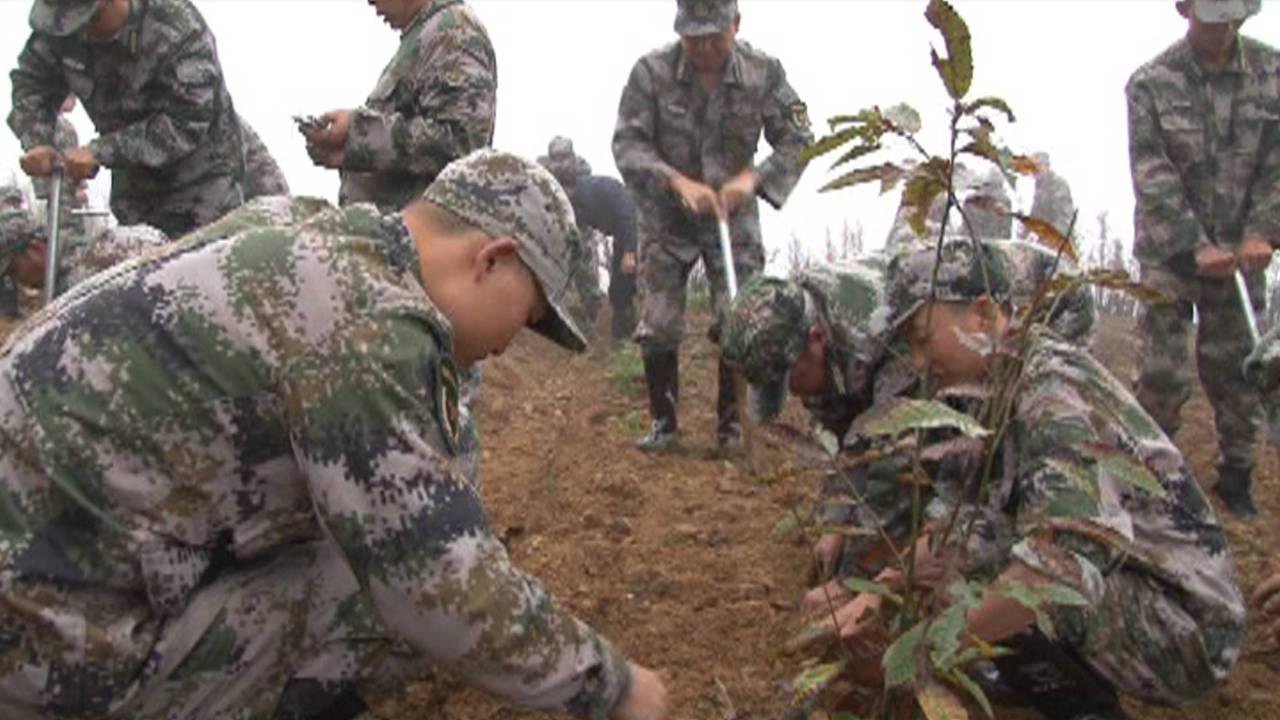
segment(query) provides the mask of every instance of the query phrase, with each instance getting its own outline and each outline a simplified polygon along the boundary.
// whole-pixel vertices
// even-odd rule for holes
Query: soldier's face
[[[490,240],[473,258],[467,272],[458,274],[441,297],[431,296],[453,326],[455,356],[460,365],[465,367],[483,359],[501,355],[521,330],[538,322],[549,311],[549,307],[533,274],[519,258],[515,241],[508,239]]]
[[[1179,11],[1189,22],[1188,40],[1196,51],[1204,55],[1213,56],[1225,54],[1231,50],[1235,43],[1243,20],[1223,23],[1206,23],[1196,18],[1190,2],[1183,2],[1178,5]]]
[[[368,0],[369,5],[373,6],[379,17],[394,29],[401,30],[408,26],[420,9],[428,4],[432,0]]]
[[[727,29],[719,33],[691,36],[680,36],[683,51],[696,71],[700,73],[713,73],[721,71],[727,62],[733,51],[740,22],[740,17],[736,17],[732,25]]]
[[[98,8],[88,24],[84,30],[84,36],[91,42],[105,42],[114,38],[122,31],[128,20],[130,12],[131,0],[99,0]]]
[[[815,396],[825,391],[828,383],[827,372],[826,351],[829,335],[823,327],[816,326],[810,330],[804,350],[794,363],[791,370],[788,389],[790,393],[800,397]]]
[[[994,304],[970,303],[939,303],[933,303],[931,315],[928,306],[920,308],[905,325],[903,331],[910,348],[913,366],[919,374],[929,373],[936,388],[945,388],[963,384],[980,383],[986,378],[987,358],[962,338],[966,335],[972,337],[992,336],[997,330],[988,312]]]

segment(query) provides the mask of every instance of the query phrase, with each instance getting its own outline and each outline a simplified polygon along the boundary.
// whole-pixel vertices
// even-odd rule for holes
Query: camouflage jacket
[[[1239,654],[1244,628],[1244,607],[1223,529],[1176,446],[1140,406],[1127,388],[1084,350],[1041,327],[1031,329],[1003,452],[1003,476],[982,507],[972,506],[1010,528],[1011,547],[972,549],[971,556],[994,562],[989,572],[996,573],[1014,559],[1079,592],[1093,606],[1102,601],[1105,576],[1117,571],[1148,576],[1168,591],[1199,626],[1216,677],[1223,679]],[[1130,484],[1118,468],[1132,462],[1148,470],[1162,491],[1160,496]],[[1054,622],[1060,632],[1072,635],[1081,616],[1072,608],[1059,608]],[[1098,461],[1099,453],[1109,453],[1125,460]],[[971,544],[983,541],[971,535]]]
[[[629,680],[624,660],[605,639],[551,600],[538,581],[515,568],[492,530],[477,490],[459,471],[458,375],[451,356],[452,330],[421,285],[416,247],[402,221],[365,207],[320,211],[298,226],[251,229],[224,240],[191,237],[97,275],[77,286],[14,333],[0,355],[0,547],[0,620],[17,615],[77,682],[75,699],[118,706],[156,664],[156,639],[191,599],[217,577],[297,542],[328,538],[338,544],[387,631],[471,681],[521,704],[601,717],[613,707]],[[0,644],[0,670],[23,661],[28,645],[25,641]]]
[[[386,212],[397,210],[417,198],[446,164],[492,142],[496,111],[497,65],[488,33],[472,9],[461,0],[436,0],[426,5],[402,32],[400,45],[363,106],[355,111],[346,145],[339,196],[340,203],[372,202]]]
[[[244,196],[246,201],[263,196],[277,196],[290,194],[289,186],[279,166],[259,136],[242,116],[239,120],[242,136],[245,171]]]
[[[243,156],[235,112],[224,81],[212,33],[190,0],[135,0],[128,23],[116,40],[92,45],[76,36],[56,37],[36,32],[30,36],[11,75],[13,107],[7,120],[24,148],[52,144],[57,111],[69,91],[77,95],[99,134],[88,145],[101,165],[112,169],[111,209],[121,224],[148,223],[172,232],[189,229],[199,222],[173,223],[156,219],[159,212],[172,216],[189,210],[199,218],[211,219],[240,203],[239,186],[243,173]]]
[[[54,146],[60,153],[64,153],[79,146],[78,134],[73,124],[62,114],[58,114],[54,134]],[[32,178],[32,184],[35,197],[43,200],[48,198],[49,182],[48,178]]]
[[[1233,249],[1247,233],[1256,233],[1275,246],[1280,246],[1280,52],[1241,35],[1233,61],[1222,72],[1210,73],[1199,64],[1187,40],[1180,40],[1134,73],[1127,85],[1131,171],[1137,203],[1135,217],[1135,253],[1143,267],[1144,279],[1153,272],[1156,285],[1180,294],[1188,292],[1187,282],[1194,278],[1194,249],[1207,243]]]
[[[1051,170],[1036,178],[1033,199],[1029,214],[1033,217],[1045,220],[1065,236],[1070,228],[1075,211],[1075,205],[1067,180]]]
[[[725,68],[720,86],[710,95],[701,87],[678,42],[651,52],[635,64],[621,98],[613,140],[613,154],[624,180],[634,193],[647,236],[672,237],[679,242],[716,241],[714,223],[690,221],[667,186],[673,170],[716,188],[753,164],[762,130],[774,152],[754,168],[760,176],[759,194],[775,207],[781,207],[798,181],[804,167],[798,154],[813,141],[806,107],[788,83],[781,62],[740,40]],[[731,231],[735,241],[760,242],[757,204],[754,197],[731,217]]]

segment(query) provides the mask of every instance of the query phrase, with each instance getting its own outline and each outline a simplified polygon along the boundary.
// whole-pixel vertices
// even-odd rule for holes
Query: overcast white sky
[[[1132,194],[1128,174],[1124,84],[1131,71],[1181,36],[1186,29],[1171,0],[954,0],[973,34],[975,65],[974,96],[996,94],[1008,99],[1019,119],[1002,133],[1014,150],[1046,149],[1073,187],[1084,233],[1094,234],[1096,213],[1109,210],[1114,230],[1131,237]],[[470,0],[491,33],[498,59],[499,91],[496,146],[529,156],[542,154],[551,135],[567,134],[598,173],[617,175],[609,147],[619,96],[633,62],[645,52],[675,39],[673,0]],[[311,166],[289,116],[361,104],[397,45],[398,36],[360,0],[194,0],[217,35],[222,63],[237,110],[256,128],[285,171],[294,192],[336,199],[337,174]],[[924,0],[740,0],[741,38],[780,58],[820,133],[827,117],[877,104],[911,103],[924,114],[927,140],[940,150],[947,101],[928,59],[929,46],[941,40],[923,18]],[[826,229],[861,224],[871,245],[880,245],[891,221],[897,197],[878,198],[873,187],[818,195],[830,161],[821,158],[810,167],[782,213],[765,209],[766,246],[780,252],[794,232],[815,251],[822,246]],[[0,0],[0,63],[12,66],[27,36],[30,0]],[[1246,24],[1244,33],[1280,46],[1280,15],[1266,2],[1261,13]],[[17,172],[18,144],[7,128],[0,130],[0,179]],[[92,137],[92,125],[79,109],[73,118],[84,142]],[[9,78],[0,76],[0,108],[6,116],[10,105]],[[106,171],[94,186],[94,196],[106,199]],[[1032,183],[1023,180],[1018,193],[1028,203]]]

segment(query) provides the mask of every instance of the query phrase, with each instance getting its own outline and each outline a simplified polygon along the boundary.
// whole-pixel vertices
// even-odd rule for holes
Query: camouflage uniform
[[[724,267],[715,218],[687,215],[668,183],[674,172],[717,189],[742,171],[754,168],[760,179],[758,194],[779,209],[798,181],[804,166],[798,154],[813,140],[805,105],[787,82],[781,62],[739,40],[724,68],[720,85],[711,93],[705,92],[678,42],[650,52],[636,63],[621,96],[612,153],[637,205],[639,234],[638,281],[641,293],[640,321],[635,336],[651,368],[672,366],[670,373],[648,370],[651,408],[657,423],[668,423],[674,433],[677,389],[676,353],[683,336],[687,281],[694,264],[701,258],[710,286],[713,306],[717,318],[727,305]],[[752,196],[729,219],[734,267],[740,283],[759,272],[765,262],[757,199]],[[730,377],[722,363],[720,375],[719,428],[722,438],[737,431]],[[736,3],[723,0],[681,0],[677,26],[687,16],[736,14]],[[758,165],[753,165],[761,131],[775,152]]]
[[[290,194],[289,186],[279,166],[261,139],[248,122],[240,118],[245,171],[244,195],[246,201],[263,196],[277,196]]]
[[[580,231],[586,235],[591,232],[598,233],[601,244],[607,243],[610,250],[608,296],[611,307],[611,337],[615,340],[627,339],[635,329],[634,299],[636,286],[635,273],[624,273],[621,268],[623,255],[636,252],[636,210],[634,202],[624,186],[615,178],[593,174],[589,163],[574,152],[571,140],[557,136],[550,142],[547,156],[539,158],[539,162],[549,169],[566,190],[572,202]],[[587,284],[585,289],[589,293],[593,284]]]
[[[1070,188],[1066,180],[1047,166],[1047,159],[1046,166],[1036,174],[1033,199],[1029,214],[1033,217],[1047,221],[1065,237],[1071,228],[1076,211]]]
[[[450,323],[424,293],[415,241],[398,215],[382,216],[367,206],[320,211],[296,226],[250,229],[223,240],[192,237],[108,270],[73,289],[10,337],[0,364],[0,536],[0,715],[7,717],[261,718],[352,717],[378,697],[436,662],[515,703],[599,718],[610,712],[630,681],[624,659],[609,643],[554,602],[535,579],[515,569],[492,531],[476,489],[459,471],[458,388]],[[563,311],[570,248],[577,240],[569,204],[552,178],[532,164],[491,150],[450,165],[427,191],[426,198],[487,232],[513,237],[551,306],[536,330],[573,349],[585,347]]]
[[[0,212],[0,317],[9,318],[18,318],[22,313],[22,304],[20,300],[19,288],[11,269],[14,260],[27,250],[31,243],[44,238],[44,231],[24,207],[1,207]]]
[[[59,113],[56,118],[56,122],[53,145],[58,152],[63,154],[79,146],[78,134],[70,120],[63,114]],[[37,199],[44,200],[48,198],[49,182],[48,178],[32,178],[32,185],[34,194]]]
[[[497,63],[488,33],[472,9],[461,0],[435,0],[427,4],[401,33],[400,45],[363,106],[354,112],[343,158],[339,203],[345,205],[362,202],[372,202],[385,212],[395,211],[417,198],[446,164],[492,142],[496,109]]]
[[[952,237],[970,237],[970,227],[980,240],[1003,240],[1012,238],[1012,219],[1008,215],[1012,206],[1003,175],[996,169],[984,176],[978,176],[965,165],[957,165],[953,179],[958,199],[965,204],[965,214],[969,220],[967,224],[957,209],[953,208],[948,221],[947,236]],[[939,237],[946,200],[945,194],[933,199],[927,214],[924,235],[917,235],[908,221],[915,208],[900,203],[884,247],[891,253],[918,249],[924,244],[932,246]]]
[[[242,203],[243,155],[235,112],[224,82],[211,31],[189,0],[135,0],[126,28],[112,41],[90,44],[77,32],[88,19],[77,14],[93,7],[91,0],[71,0],[52,6],[42,0],[33,4],[31,34],[11,75],[13,108],[7,121],[25,149],[52,144],[57,110],[69,92],[76,94],[100,135],[87,146],[101,165],[112,169],[111,211],[122,224],[147,223],[174,237],[208,222]]]
[[[1197,278],[1193,254],[1198,246],[1214,245],[1233,252],[1248,232],[1274,243],[1280,242],[1280,135],[1275,122],[1280,113],[1280,54],[1263,44],[1240,35],[1231,64],[1219,73],[1210,73],[1198,63],[1187,40],[1181,39],[1133,74],[1127,86],[1131,167],[1136,198],[1135,249],[1143,282],[1171,294],[1173,302],[1148,305],[1139,324],[1143,345],[1135,395],[1171,438],[1179,429],[1181,408],[1191,394],[1191,366],[1188,353],[1194,307],[1201,319],[1196,328],[1196,357],[1200,378],[1214,410],[1220,453],[1220,479],[1242,478],[1246,492],[1260,416],[1258,397],[1239,372],[1251,342],[1233,281]],[[1252,303],[1260,312],[1265,300],[1265,277],[1262,271],[1247,274]]]
[[[1233,571],[1225,534],[1178,449],[1121,383],[1085,351],[1043,326],[1028,328],[1012,400],[1012,413],[994,466],[1003,470],[991,480],[982,501],[935,476],[935,485],[963,505],[959,528],[971,514],[987,519],[1008,540],[992,545],[980,534],[967,536],[970,551],[963,565],[966,576],[992,577],[1013,562],[1022,563],[1085,597],[1085,606],[1055,605],[1048,609],[1060,643],[1078,655],[1097,675],[1110,681],[1122,692],[1145,701],[1164,704],[1185,702],[1199,697],[1224,680],[1239,654],[1244,630],[1244,605]],[[971,301],[988,288],[997,299],[1010,291],[1003,269],[987,255],[985,272],[980,272],[970,244],[948,247],[937,273],[938,299],[949,302]],[[934,270],[933,250],[895,260],[889,270],[890,327],[900,327],[926,300]],[[1090,444],[1121,454],[1146,469],[1164,492],[1161,497],[1130,485],[1114,464],[1100,463]],[[1023,662],[1015,655],[1000,671]]]
[[[599,257],[607,240],[602,231],[584,223],[575,204],[575,217],[583,242],[584,251],[577,260],[573,276],[575,291],[571,310],[576,322],[590,335],[594,334],[593,328],[604,299],[599,283]],[[550,171],[573,202],[578,180],[590,176],[591,168],[588,162],[574,153],[571,140],[557,137],[550,143],[549,154],[538,158],[539,164]]]

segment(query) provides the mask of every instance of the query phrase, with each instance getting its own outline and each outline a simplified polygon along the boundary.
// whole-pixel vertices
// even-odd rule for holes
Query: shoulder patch
[[[789,112],[793,123],[797,126],[806,129],[811,128],[811,122],[807,110],[807,106],[805,103],[796,101],[789,106]]]
[[[456,455],[460,452],[461,442],[461,423],[459,406],[460,398],[460,390],[458,373],[451,359],[442,357],[438,362],[436,376],[436,396],[435,411],[442,435],[452,454]]]

